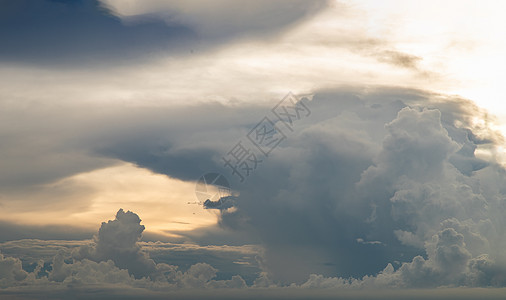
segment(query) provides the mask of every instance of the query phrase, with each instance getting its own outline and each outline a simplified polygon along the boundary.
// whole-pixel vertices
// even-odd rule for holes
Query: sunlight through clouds
[[[123,163],[115,166],[75,175],[47,185],[41,186],[33,191],[10,198],[8,194],[3,197],[13,205],[6,205],[3,210],[9,213],[2,216],[2,220],[18,222],[22,219],[24,224],[43,225],[61,225],[70,224],[94,228],[98,222],[105,219],[115,210],[119,207],[138,212],[142,215],[143,223],[147,225],[150,231],[158,234],[169,235],[171,231],[188,231],[216,224],[217,217],[211,212],[202,209],[196,205],[187,204],[195,201],[195,183],[170,178],[135,166],[129,163]],[[63,198],[58,200],[74,203],[64,211],[53,206],[33,205],[32,209],[25,206],[15,207],[16,202],[22,202],[31,198],[43,202],[40,196],[45,194],[52,198]],[[60,189],[68,190],[64,195],[57,193]],[[83,206],[78,203],[88,203]]]
[[[506,285],[506,201],[506,104],[502,102],[506,68],[504,1],[316,0],[202,1],[118,0],[61,1],[0,1],[0,251],[0,295],[31,299],[87,297],[92,293],[105,298],[127,295],[137,298],[249,298],[361,298],[472,297],[479,294],[494,300]],[[222,178],[214,194],[198,178]],[[279,106],[289,93],[292,107]],[[254,160],[254,173],[246,167]],[[247,170],[247,181],[238,173]]]

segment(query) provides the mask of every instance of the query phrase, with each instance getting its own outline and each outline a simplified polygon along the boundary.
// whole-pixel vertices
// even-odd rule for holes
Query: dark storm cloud
[[[452,216],[460,220],[487,218],[489,205],[477,189],[474,177],[467,179],[462,174],[472,176],[487,164],[474,157],[475,144],[466,135],[472,126],[463,114],[457,117],[463,124],[456,128],[452,114],[454,110],[447,111],[445,106],[438,107],[438,96],[417,91],[381,90],[369,93],[339,92],[315,95],[311,104],[313,124],[301,127],[268,161],[240,190],[237,213],[223,214],[221,224],[230,228],[240,228],[261,239],[266,247],[266,268],[279,280],[290,282],[304,280],[304,273],[330,274],[337,273],[344,277],[379,273],[388,262],[409,262],[413,256],[431,252],[422,246],[433,234],[437,234],[439,223]],[[466,237],[465,251],[472,251],[474,257],[487,249],[473,249],[472,236],[478,234],[474,225],[470,225],[473,233]],[[477,109],[469,103],[461,102],[462,110]],[[357,239],[377,241],[382,243],[370,244],[356,243]],[[464,257],[464,265],[470,262],[470,257]],[[424,282],[422,276],[413,282]],[[438,276],[446,276],[428,268]],[[426,265],[431,265],[434,261],[430,258]],[[459,282],[455,277],[447,282]],[[490,234],[489,241],[495,237]],[[436,282],[426,283],[433,286]]]
[[[360,176],[373,162],[372,158],[379,149],[377,144],[386,130],[377,124],[384,124],[395,117],[398,110],[406,105],[395,97],[377,94],[361,97],[357,91],[317,93],[310,104],[312,113],[308,123],[287,140],[286,144],[270,157],[264,166],[242,188],[237,214],[223,214],[222,225],[253,231],[252,235],[259,235],[266,246],[266,265],[276,278],[289,282],[306,280],[308,273],[331,274],[337,272],[343,276],[361,276],[372,273],[375,268],[380,268],[403,252],[409,255],[417,251],[403,246],[393,239],[386,241],[391,247],[385,248],[375,245],[363,245],[355,242],[357,238],[366,238],[369,225],[356,219],[355,210],[364,211],[363,207],[354,207],[346,202],[357,197],[351,187],[360,180]],[[410,96],[400,97],[408,100]]]
[[[2,106],[0,134],[3,142],[0,146],[2,154],[0,184],[4,189],[21,185],[37,185],[55,181],[74,174],[114,164],[109,158],[89,156],[97,153],[134,162],[140,161],[139,165],[147,165],[161,172],[166,168],[162,160],[169,160],[171,155],[176,158],[187,157],[186,163],[198,163],[191,161],[191,157],[209,157],[209,153],[221,151],[229,146],[226,141],[240,135],[241,130],[246,131],[266,109],[262,107],[247,106],[239,112],[232,108],[219,104],[192,105],[188,107],[177,107],[145,108],[127,107],[117,108],[106,104],[97,109],[79,105],[41,104],[24,107]],[[200,172],[180,162],[172,161],[174,168],[184,178],[192,178]],[[235,129],[229,124],[239,124]],[[210,130],[201,131],[202,127]],[[21,161],[30,162],[22,165]]]
[[[265,18],[260,22],[251,16],[237,19],[233,10],[227,13],[227,9],[234,8],[239,12],[244,12],[243,7],[218,3],[213,9],[217,11],[219,19],[200,18],[193,20],[182,12],[167,10],[159,13],[165,16],[172,15],[170,21],[153,14],[134,16],[122,20],[98,0],[86,1],[58,1],[44,0],[40,1],[24,0],[15,1],[1,0],[0,5],[0,38],[2,42],[0,49],[0,62],[7,63],[37,64],[45,66],[79,65],[100,66],[118,63],[132,63],[136,60],[164,53],[180,55],[191,54],[194,48],[204,49],[222,43],[239,36],[244,36],[270,34],[285,27],[312,12],[323,7],[325,2],[312,3],[302,2],[296,5],[282,1],[261,11]],[[222,24],[210,32],[198,32],[197,24],[207,30],[217,23]]]
[[[220,170],[219,156],[229,148],[236,138],[243,135],[265,111],[265,107],[247,106],[241,110],[219,104],[207,104],[187,107],[139,108],[131,107],[115,108],[105,105],[98,109],[76,105],[55,106],[48,103],[19,108],[6,105],[2,108],[0,122],[1,153],[0,168],[0,208],[18,211],[32,208],[41,211],[68,210],[73,211],[85,209],[91,202],[87,200],[72,201],[76,195],[93,195],[93,188],[76,184],[69,178],[77,174],[118,164],[121,160],[131,162],[159,173],[187,180],[194,180],[208,170]],[[4,236],[13,236],[5,230]],[[38,237],[22,235],[24,237]]]
[[[443,101],[436,95],[420,91],[393,89],[366,90],[352,89],[317,93],[310,104],[312,117],[301,121],[299,129],[290,136],[242,186],[236,180],[233,187],[242,192],[237,204],[238,212],[222,214],[221,226],[245,232],[256,241],[260,239],[266,247],[266,266],[279,280],[303,282],[309,273],[359,277],[381,271],[390,261],[408,262],[416,255],[424,254],[423,242],[435,232],[425,231],[424,227],[444,221],[444,216],[470,217],[470,211],[481,212],[483,207],[479,194],[466,196],[469,183],[455,182],[447,174],[456,174],[454,168],[468,177],[488,165],[473,155],[477,145],[495,138],[494,133],[473,128],[470,115],[481,115],[481,111],[468,102]],[[198,178],[203,172],[220,170],[231,179],[235,179],[219,160],[237,140],[245,136],[248,131],[268,108],[226,109],[216,115],[209,106],[204,131],[140,131],[122,136],[120,142],[108,139],[99,153],[132,162],[160,173],[186,180]],[[451,203],[438,214],[427,214],[434,219],[411,213],[413,209],[428,210],[433,206],[413,208],[405,207],[406,196],[424,198],[425,191],[439,191],[441,187],[430,185],[404,189],[404,178],[418,183],[438,178],[450,187],[438,192],[443,199],[458,197],[467,201],[460,211]],[[213,128],[223,128],[231,119],[237,128],[226,133]],[[202,119],[194,118],[191,127],[199,128]],[[373,244],[357,243],[357,239],[381,242]],[[202,149],[214,149],[204,156]],[[455,126],[457,119],[461,125]],[[198,169],[203,166],[210,169]]]
[[[112,15],[105,7],[101,6],[99,1],[52,1],[46,0],[40,1],[23,0],[19,1],[0,1],[0,36],[2,43],[0,50],[0,61],[5,62],[40,63],[47,65],[64,63],[91,64],[101,63],[105,60],[124,60],[147,53],[169,48],[178,49],[178,45],[189,39],[195,37],[193,31],[189,28],[176,24],[168,25],[160,21],[153,20],[130,26],[124,25],[119,18]]]
[[[242,137],[256,122],[268,108],[250,105],[242,108],[235,108],[220,104],[212,103],[199,106],[193,106],[182,108],[168,108],[142,109],[139,114],[132,110],[123,111],[127,115],[120,114],[116,116],[119,122],[116,128],[101,136],[92,138],[98,141],[91,146],[94,153],[102,156],[131,162],[159,173],[185,180],[195,180],[209,170],[222,170],[221,156],[232,147],[236,139]],[[129,114],[138,120],[133,123],[124,118]]]

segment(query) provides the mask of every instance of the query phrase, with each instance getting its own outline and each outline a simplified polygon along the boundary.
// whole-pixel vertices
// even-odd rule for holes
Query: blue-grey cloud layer
[[[194,49],[205,50],[211,46],[225,43],[238,37],[272,34],[306,16],[308,12],[313,12],[325,6],[324,0],[316,3],[300,2],[295,5],[289,1],[276,1],[268,5],[269,10],[262,11],[264,21],[244,22],[236,19],[234,15],[242,11],[241,7],[221,3],[223,11],[231,10],[229,14],[224,14],[221,21],[224,25],[211,32],[203,34],[196,29],[194,24],[186,21],[186,17],[179,15],[176,21],[164,20],[155,14],[129,17],[136,21],[124,22],[98,0],[86,1],[54,1],[50,0],[34,1],[29,0],[11,1],[1,0],[0,5],[0,62],[11,64],[35,64],[47,67],[78,66],[101,66],[115,64],[131,64],[162,53],[170,55],[190,55]],[[171,10],[160,12],[163,16],[174,14]],[[212,24],[217,20],[206,20]],[[225,22],[230,17],[230,23]]]
[[[0,36],[3,42],[0,48],[0,58],[3,63],[42,63],[48,65],[56,63],[79,63],[83,64],[106,60],[127,59],[143,54],[171,47],[177,49],[178,43],[182,43],[186,40],[192,38],[194,34],[190,28],[175,24],[170,26],[160,21],[154,20],[133,26],[125,26],[118,17],[114,16],[97,1],[4,1],[0,2],[2,13],[0,13]]]

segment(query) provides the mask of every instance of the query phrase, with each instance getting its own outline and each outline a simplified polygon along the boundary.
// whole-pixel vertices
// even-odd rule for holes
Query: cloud
[[[382,242],[378,241],[365,241],[361,238],[358,238],[356,239],[357,243],[363,244],[378,245],[382,245]]]
[[[48,281],[76,284],[128,284],[132,285],[136,282],[126,269],[119,269],[112,260],[96,262],[85,259],[71,263],[66,263],[64,253],[61,252],[53,258],[52,266],[52,270],[49,272]]]
[[[194,241],[227,243],[233,241],[250,244],[260,243],[265,249],[261,259],[262,269],[274,283],[303,284],[311,273],[330,278],[337,276],[359,278],[380,272],[391,262],[396,268],[418,256],[427,259],[425,244],[447,224],[464,237],[465,248],[474,259],[485,253],[496,266],[503,260],[501,237],[500,196],[502,192],[502,169],[492,157],[477,157],[474,150],[491,151],[499,137],[496,133],[474,122],[476,118],[486,118],[483,112],[468,102],[422,91],[393,88],[340,88],[342,89],[316,92],[309,105],[311,116],[298,122],[296,129],[248,179],[242,186],[223,167],[220,158],[270,110],[263,104],[243,106],[212,103],[201,106],[161,108],[123,108],[114,112],[106,110],[101,117],[75,118],[75,128],[84,129],[78,141],[71,139],[71,134],[59,136],[59,145],[103,157],[108,161],[126,160],[158,173],[185,180],[195,180],[205,172],[220,171],[230,179],[233,187],[240,195],[236,202],[237,211],[220,215],[220,230],[211,229],[197,232],[179,233]],[[156,269],[135,243],[117,252],[114,239],[104,235],[102,248],[90,247],[85,257],[96,262],[111,260],[138,277],[160,278],[161,270]],[[136,241],[142,228],[137,218],[113,220],[106,228],[119,235],[124,233]],[[228,280],[235,274],[228,273],[218,278]],[[251,284],[256,279],[249,273],[246,283]],[[54,125],[67,122],[54,118]],[[485,163],[479,167],[473,165],[480,161]],[[454,157],[462,160],[456,164]]]
[[[378,58],[379,61],[401,66],[401,67],[415,69],[415,71],[418,67],[417,64],[421,59],[420,57],[404,53],[391,50],[386,50],[375,54]]]
[[[289,286],[290,292],[315,288],[368,289],[456,286],[505,286],[504,167],[499,164],[501,152],[496,150],[503,138],[491,129],[493,120],[469,102],[457,97],[395,87],[367,87],[367,83],[424,86],[432,79],[424,68],[440,67],[446,52],[434,60],[420,52],[405,52],[414,44],[397,30],[387,31],[389,41],[373,37],[384,34],[384,27],[369,35],[378,22],[349,15],[366,15],[334,5],[311,23],[297,26],[307,16],[320,10],[327,2],[270,1],[250,2],[219,1],[212,4],[201,2],[123,1],[91,2],[50,1],[2,3],[0,34],[9,43],[0,52],[4,75],[1,127],[0,206],[4,217],[19,223],[34,216],[54,220],[49,215],[87,214],[101,199],[87,196],[93,194],[93,184],[78,185],[73,176],[126,161],[152,171],[189,182],[210,171],[228,172],[220,158],[271,110],[271,103],[257,103],[258,95],[270,97],[289,86],[316,92],[311,105],[312,117],[298,121],[296,129],[244,184],[232,183],[238,196],[233,209],[220,214],[219,226],[180,234],[192,242],[225,244],[258,243],[263,251],[227,250],[223,246],[207,251],[204,245],[187,256],[188,246],[172,251],[139,242],[144,229],[137,214],[119,210],[116,219],[102,225],[92,245],[29,242],[5,244],[11,254],[1,257],[5,289],[48,286],[57,289],[89,284],[102,289],[125,287],[151,292],[180,289],[261,287],[274,290]],[[86,233],[52,227],[50,232],[2,222],[2,239],[21,237],[58,238],[81,237]],[[179,107],[172,100],[186,101],[193,98],[226,100],[226,105],[216,103]],[[359,83],[362,88],[338,88],[324,92],[319,88],[345,82]],[[70,72],[46,71],[55,66],[92,66]],[[430,86],[435,89],[453,89],[446,79]],[[248,269],[221,268],[231,264],[255,266]],[[157,56],[156,66],[136,64]],[[127,68],[108,69],[115,63],[129,64]],[[105,101],[120,101],[121,107],[106,106]],[[245,94],[256,103],[247,105],[241,102]],[[417,49],[442,49],[425,44]],[[98,66],[108,70],[95,73],[91,69]],[[26,248],[34,244],[39,246],[30,253]],[[25,69],[18,64],[38,64]],[[25,209],[26,215],[11,214]]]
[[[243,128],[231,128],[223,118],[240,119],[248,125],[256,121],[254,115],[248,115],[246,109],[238,114],[235,109],[216,103],[201,106],[153,108],[126,107],[115,109],[109,106],[89,110],[89,114],[78,113],[85,108],[81,105],[65,105],[59,109],[50,104],[32,105],[4,105],[1,114],[0,136],[4,142],[0,147],[3,159],[0,163],[0,202],[2,210],[10,213],[2,215],[12,223],[16,222],[14,215],[31,213],[35,216],[29,220],[47,222],[37,217],[43,212],[54,215],[64,211],[66,215],[88,211],[102,185],[106,185],[104,179],[84,180],[88,172],[108,167],[120,166],[124,163],[118,159],[132,162],[144,168],[152,169],[157,173],[190,181],[202,175],[204,170],[222,168],[218,162],[207,158],[217,156],[228,147],[225,138],[232,142]],[[47,227],[48,235],[41,230],[6,223],[0,237],[4,240],[11,238],[52,238]],[[201,137],[196,130],[205,124],[213,129]],[[262,107],[252,107],[259,115],[264,112]],[[51,221],[59,221],[65,217],[56,217]],[[82,233],[75,237],[83,238]],[[62,236],[71,236],[62,232]]]
[[[198,290],[211,289],[208,293],[222,298],[235,297],[252,293],[258,298],[305,297],[306,293],[310,293],[322,299],[332,296],[335,300],[335,294],[367,298],[371,293],[380,295],[387,288],[398,288],[393,294],[383,295],[387,298],[406,297],[403,288],[450,286],[502,286],[506,283],[503,276],[504,270],[485,254],[474,257],[466,248],[465,235],[458,232],[454,227],[462,229],[467,228],[454,219],[441,223],[442,229],[431,238],[425,245],[427,257],[415,256],[411,262],[403,263],[397,270],[390,264],[375,276],[365,276],[359,279],[350,278],[328,277],[312,274],[307,281],[299,285],[292,284],[285,288],[275,284],[267,273],[262,272],[252,285],[248,285],[241,276],[235,275],[225,280],[214,280],[218,270],[206,263],[198,263],[191,266],[184,272],[178,271],[176,267],[163,263],[156,263],[154,272],[158,273],[157,277],[136,278],[130,274],[132,269],[136,271],[138,266],[133,264],[121,269],[114,261],[115,257],[98,261],[76,257],[76,248],[72,251],[62,249],[52,258],[51,267],[46,276],[42,274],[43,262],[39,262],[34,270],[30,272],[24,270],[20,259],[0,255],[0,293],[37,299],[40,294],[57,296],[73,290],[73,295],[88,294],[91,287],[95,294],[110,297],[126,294],[133,295],[138,293],[148,299],[157,299],[171,294],[187,298],[200,297]],[[122,255],[126,252],[137,253],[141,250],[138,239],[143,230],[139,217],[135,213],[119,210],[115,219],[101,225],[95,247],[113,248]],[[428,298],[445,295],[457,295],[457,290],[446,289],[438,289],[436,295],[426,291]],[[482,296],[493,300],[495,296],[494,290],[488,290]],[[410,288],[411,295],[424,295]],[[150,243],[148,247],[156,246],[160,243]],[[475,294],[475,290],[471,289],[465,292]],[[85,244],[79,250],[88,249]],[[105,253],[111,253],[107,250],[99,250]]]
[[[227,197],[222,197],[216,201],[213,201],[209,199],[205,200],[203,204],[203,207],[207,209],[211,209],[226,210],[231,208],[235,206],[236,204],[236,197],[230,196],[225,196]]]
[[[64,240],[69,239],[87,239],[93,235],[93,231],[86,228],[69,226],[67,225],[21,225],[10,222],[1,221],[0,226],[2,230],[0,234],[0,242],[22,239],[27,239],[36,238],[48,240],[55,239],[60,239]]]
[[[486,255],[481,255],[472,259],[472,254],[467,250],[463,235],[450,227],[441,230],[430,239],[426,244],[427,259],[416,255],[411,262],[403,263],[396,271],[390,263],[385,269],[375,276],[365,276],[360,279],[327,278],[313,274],[301,287],[322,288],[364,288],[368,289],[381,288],[430,288],[446,286],[492,286],[499,287],[505,284],[504,276],[505,266],[498,265]]]
[[[218,270],[216,280],[228,280],[234,275],[241,274],[242,278],[250,284],[255,280],[261,271],[258,265],[257,258],[262,255],[262,248],[256,245],[242,245],[238,246],[224,245],[220,246],[214,245],[205,245],[201,246],[187,241],[183,243],[152,241],[137,242],[143,252],[156,263],[164,263],[176,266],[180,270],[188,270],[196,261],[207,262]],[[75,260],[80,256],[75,253],[82,248],[90,249],[95,245],[93,240],[61,240],[21,239],[0,243],[0,252],[6,257],[21,259],[23,263],[23,269],[31,272],[40,261],[44,261],[46,267],[52,263],[54,257],[62,250],[71,258],[73,252]],[[143,235],[143,241],[147,236]]]
[[[130,64],[148,60],[160,56],[168,51],[173,55],[191,55],[193,47],[204,51],[210,47],[224,43],[238,36],[248,37],[252,34],[270,34],[288,26],[326,6],[326,1],[289,3],[289,1],[264,2],[263,5],[253,1],[240,5],[233,1],[224,1],[212,4],[200,1],[192,1],[180,3],[152,1],[148,3],[143,2],[89,1],[23,1],[12,3],[8,1],[1,1],[2,13],[0,17],[0,38],[6,42],[0,50],[0,61],[12,64],[33,64],[51,68],[60,67],[91,66],[98,67]],[[124,7],[134,15],[122,20]],[[261,22],[256,19],[259,14],[265,16]]]
[[[60,251],[53,259],[53,271],[49,273],[49,280],[59,281],[72,280],[71,282],[83,280],[87,283],[97,283],[101,281],[88,281],[88,276],[94,279],[93,273],[80,275],[76,270],[86,269],[90,266],[98,272],[103,268],[112,270],[113,274],[105,272],[105,276],[112,279],[112,283],[129,282],[129,284],[142,284],[146,286],[159,283],[168,287],[189,288],[203,288],[208,287],[217,288],[232,287],[237,288],[246,286],[245,282],[240,275],[235,275],[229,280],[213,280],[217,275],[218,270],[206,263],[200,263],[192,264],[185,272],[179,271],[178,267],[161,262],[157,263],[149,256],[148,252],[143,250],[139,242],[145,227],[140,224],[141,220],[137,214],[120,209],[117,213],[115,219],[102,224],[95,239],[95,243],[91,245],[84,245],[79,248],[73,249],[71,257],[75,262],[70,264],[65,263],[64,251]]]
[[[425,277],[435,272],[431,264],[445,264],[450,267],[452,258],[464,265],[481,254],[494,252],[495,234],[490,234],[500,219],[492,217],[497,196],[485,195],[480,188],[480,179],[495,168],[493,160],[488,162],[489,167],[465,169],[452,163],[454,155],[463,155],[472,161],[477,160],[473,149],[488,145],[477,142],[469,132],[480,131],[468,120],[467,111],[474,108],[462,101],[458,107],[455,102],[447,103],[436,95],[394,91],[390,90],[366,95],[355,94],[357,99],[347,101],[348,94],[315,94],[311,104],[313,123],[302,123],[298,130],[262,168],[257,176],[251,177],[246,185],[241,187],[236,213],[223,214],[220,225],[259,237],[265,248],[265,267],[274,279],[285,283],[304,282],[309,274],[338,274],[345,278],[376,274],[392,262],[397,268],[404,263],[411,263],[404,267],[405,272],[421,269],[417,274],[419,283],[426,268]],[[439,238],[440,244],[432,243],[441,252],[425,262],[430,251],[424,246],[445,227],[454,228],[454,235],[448,229]],[[451,280],[442,279],[432,284],[461,284],[456,271],[450,273]],[[462,235],[464,244],[456,243],[446,247],[441,241]],[[357,243],[357,239],[379,243]],[[494,133],[490,131],[489,138],[494,140]],[[465,147],[472,150],[461,151]]]
[[[240,3],[229,0],[221,0],[210,3],[206,1],[192,0],[181,2],[171,2],[154,0],[142,1],[129,1],[101,0],[105,5],[110,8],[121,18],[127,22],[135,22],[144,15],[151,17],[155,16],[169,23],[182,24],[190,28],[194,28],[199,35],[207,39],[216,39],[221,40],[238,36],[270,35],[295,23],[306,17],[313,15],[327,6],[329,1],[322,0],[309,2],[305,1],[288,1],[284,0],[266,1],[245,1]],[[263,16],[260,20],[257,16]]]
[[[10,257],[4,257],[4,255],[0,253],[0,287],[10,286],[14,283],[24,280],[29,274],[23,270],[22,267],[21,261],[18,259]]]
[[[59,246],[52,249],[57,252],[51,259],[50,267],[46,268],[43,258],[47,258],[47,252],[38,252],[32,245],[49,244],[45,241],[27,240],[22,243],[17,242],[12,244],[22,248],[31,249],[30,253],[39,258],[34,269],[29,272],[25,271],[19,258],[9,257],[0,254],[0,288],[9,288],[28,285],[35,288],[49,284],[57,287],[59,283],[65,287],[88,285],[94,285],[107,286],[114,285],[148,289],[155,289],[160,288],[167,289],[238,288],[247,287],[246,283],[239,274],[225,280],[215,280],[218,270],[206,263],[199,263],[191,265],[186,271],[179,271],[178,267],[164,263],[156,263],[143,251],[139,242],[144,226],[140,224],[140,219],[137,214],[119,209],[115,219],[108,222],[103,222],[95,239],[94,243],[78,242],[54,243]],[[150,244],[150,249],[157,244]],[[8,244],[2,246],[9,249]],[[19,255],[20,251],[14,251]]]
[[[368,169],[362,176],[361,181],[367,181],[371,177],[379,177],[378,173],[383,173],[388,177],[397,178],[403,176],[407,178],[422,182],[435,177],[442,173],[445,161],[454,153],[459,149],[458,144],[452,141],[447,132],[442,126],[440,122],[441,114],[438,110],[423,110],[421,113],[414,109],[407,107],[399,111],[397,118],[391,122],[385,125],[388,133],[383,142],[383,149],[378,158],[375,166]]]
[[[114,61],[126,62],[133,57],[166,49],[181,49],[181,43],[194,38],[194,33],[191,29],[178,24],[168,25],[160,21],[150,20],[134,26],[126,26],[97,1],[51,1],[45,0],[36,2],[30,1],[17,1],[13,3],[6,1],[0,2],[3,12],[0,16],[0,37],[6,42],[0,51],[0,60],[4,62],[27,64],[36,64],[48,66],[57,66],[77,64],[97,64],[110,63]]]
[[[146,253],[142,252],[141,247],[137,244],[140,240],[145,227],[140,225],[141,219],[134,213],[129,211],[125,212],[121,208],[116,215],[116,219],[102,224],[95,239],[96,246],[92,247],[82,247],[78,252],[77,257],[81,259],[88,258],[97,261],[105,261],[112,260],[116,266],[122,269],[126,269],[137,278],[148,277],[156,271],[156,265],[153,260],[149,259]]]

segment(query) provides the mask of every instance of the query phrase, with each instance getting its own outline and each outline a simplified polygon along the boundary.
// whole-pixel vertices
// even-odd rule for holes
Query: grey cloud
[[[378,148],[373,141],[377,136],[364,130],[364,127],[374,132],[384,132],[383,128],[374,125],[376,121],[387,122],[390,116],[378,114],[379,111],[390,112],[394,117],[400,104],[395,101],[380,101],[373,105],[357,97],[353,93],[337,95],[316,94],[311,106],[314,125],[298,132],[288,140],[286,146],[278,150],[281,156],[269,157],[269,163],[264,165],[257,175],[249,179],[248,184],[242,191],[238,203],[239,211],[235,214],[223,215],[222,225],[237,228],[243,225],[245,230],[252,230],[251,235],[260,235],[267,246],[267,264],[275,273],[279,272],[277,279],[288,276],[288,281],[305,280],[303,273],[310,271],[331,274],[337,270],[348,275],[352,274],[357,275],[367,273],[367,269],[375,265],[379,267],[378,257],[364,261],[364,257],[373,257],[366,254],[376,252],[372,245],[365,247],[357,245],[356,238],[365,236],[363,229],[368,225],[346,226],[347,222],[358,223],[348,218],[355,208],[345,205],[345,198],[354,197],[354,192],[348,188],[360,179],[361,174],[372,162],[372,158]],[[349,263],[353,253],[363,253],[362,263]],[[308,256],[300,257],[301,253],[312,253]],[[334,228],[343,228],[337,235]],[[346,261],[336,259],[339,257],[347,257]],[[353,127],[348,124],[355,124],[362,127]]]
[[[236,197],[230,196],[226,196],[228,197],[222,197],[218,200],[217,201],[213,201],[208,199],[204,201],[203,206],[203,207],[207,209],[211,209],[226,210],[235,206],[236,204]]]
[[[115,266],[114,262],[111,260],[99,262],[90,261],[85,259],[71,263],[65,263],[65,254],[61,252],[55,256],[52,263],[52,269],[49,274],[48,281],[78,284],[97,284],[101,283],[118,284],[129,284],[133,285],[135,282],[134,278],[130,276],[128,270],[124,269],[122,270]]]
[[[78,203],[69,200],[77,194],[93,196],[94,190],[88,187],[75,184],[69,177],[77,174],[115,165],[119,163],[119,159],[131,162],[159,173],[187,180],[194,180],[208,170],[221,170],[220,155],[233,145],[234,139],[241,136],[264,112],[266,108],[250,106],[241,111],[220,104],[212,103],[199,106],[154,108],[114,108],[105,105],[98,109],[92,109],[70,104],[59,107],[50,104],[28,105],[6,105],[2,107],[0,122],[0,137],[3,141],[0,147],[1,159],[0,164],[0,201],[2,208],[17,209],[36,208],[43,211],[56,209],[72,211],[84,209],[90,202],[83,201]],[[19,238],[36,238],[36,235],[20,234]],[[6,229],[1,235],[10,235]],[[230,123],[239,125],[234,127]]]
[[[238,273],[250,286],[257,277],[260,270],[256,259],[262,253],[262,249],[254,245],[228,246],[230,245],[216,246],[211,245],[201,246],[187,242],[183,243],[163,242],[138,242],[137,244],[144,253],[157,264],[169,264],[179,270],[186,271],[197,261],[205,262],[217,269],[215,280],[228,280]],[[85,248],[85,253],[94,248],[93,240],[48,240],[24,239],[0,243],[0,251],[4,256],[21,260],[23,270],[27,272],[33,272],[34,268],[43,260],[46,271],[52,263],[54,257],[58,255],[67,258],[67,264],[72,257],[77,260],[83,257],[75,252]]]
[[[93,231],[89,229],[85,228],[69,226],[47,225],[43,226],[39,225],[21,225],[5,221],[1,221],[0,224],[1,231],[0,232],[0,242],[24,239],[42,239],[46,240],[59,239],[87,239],[93,237]]]
[[[90,156],[89,152],[82,143],[91,141],[85,137],[90,133],[100,131],[94,125],[100,123],[104,131],[105,120],[98,117],[97,111],[88,111],[88,114],[83,114],[80,108],[74,106],[60,107],[45,103],[19,103],[15,105],[11,105],[2,102],[0,136],[3,142],[0,147],[3,158],[0,162],[0,185],[3,194],[11,190],[19,190],[19,186],[29,190],[28,186],[34,187],[56,182],[61,179],[75,174],[113,165],[117,162],[95,156]]]
[[[15,282],[21,281],[25,279],[29,274],[22,269],[21,261],[18,259],[10,257],[4,257],[4,255],[0,253],[0,287],[11,286]]]
[[[329,1],[322,0],[307,2],[308,1],[266,0],[237,2],[232,0],[221,0],[210,2],[198,0],[192,0],[181,2],[172,2],[153,0],[131,3],[127,5],[126,11],[122,9],[123,3],[119,1],[112,1],[104,0],[103,3],[114,11],[127,22],[137,22],[145,17],[151,18],[156,17],[170,23],[182,24],[190,28],[194,28],[197,33],[205,39],[226,40],[232,37],[249,37],[261,35],[271,35],[321,10],[329,5]],[[134,13],[127,16],[123,15],[122,11]],[[257,17],[262,16],[261,21]]]
[[[336,274],[358,277],[380,271],[391,261],[410,262],[412,257],[425,254],[424,244],[441,229],[439,224],[452,216],[469,229],[454,228],[469,241],[461,252],[473,253],[469,259],[490,251],[485,238],[482,233],[490,213],[489,200],[480,192],[478,179],[484,169],[474,168],[463,173],[452,164],[451,159],[465,145],[474,145],[467,132],[474,127],[464,114],[460,116],[439,101],[438,95],[426,94],[414,91],[403,94],[397,89],[362,95],[345,106],[347,95],[334,95],[334,103],[317,94],[311,104],[313,125],[305,124],[279,150],[279,156],[269,157],[269,161],[241,190],[236,213],[223,214],[221,226],[243,230],[254,236],[259,236],[266,249],[266,270],[274,275],[274,279],[283,282],[300,281],[303,273]],[[383,246],[356,243],[357,238],[381,242]],[[423,261],[415,260],[411,266],[426,266]],[[474,150],[463,153],[474,161]],[[460,110],[473,109],[463,101]],[[456,126],[455,119],[460,119],[460,125]],[[469,220],[482,220],[475,224]],[[319,111],[321,104],[325,111]]]
[[[173,55],[191,55],[194,49],[204,51],[238,37],[260,36],[276,32],[325,7],[325,1],[291,3],[290,1],[265,1],[264,6],[252,1],[238,5],[235,1],[223,1],[212,4],[198,1],[187,1],[178,5],[169,1],[148,14],[131,16],[122,20],[111,11],[108,6],[96,0],[90,1],[24,1],[0,1],[0,37],[4,42],[0,50],[0,61],[12,64],[34,64],[46,67],[68,67],[83,66],[97,68],[119,64],[130,64],[153,58],[167,52]],[[260,23],[257,18],[261,13],[264,17]],[[244,9],[245,5],[254,9]]]
[[[34,63],[49,66],[68,64],[93,64],[98,65],[115,61],[128,62],[128,60],[147,53],[167,49],[181,50],[180,43],[196,37],[194,33],[190,28],[177,24],[168,25],[160,21],[152,20],[133,26],[125,26],[97,1],[45,1],[1,1],[2,13],[0,17],[0,36],[4,42],[0,52],[0,60],[4,62],[17,63]]]
[[[444,163],[448,158],[452,154],[458,150],[458,145],[450,139],[446,131],[442,126],[440,122],[441,115],[438,110],[425,110],[421,113],[411,108],[403,108],[399,113],[397,118],[386,126],[388,133],[383,142],[383,149],[379,156],[375,167],[369,168],[362,176],[362,180],[368,180],[368,177],[373,176],[378,172],[384,172],[390,177],[396,178],[402,176],[422,182],[439,175],[443,171]]]
[[[181,270],[187,270],[197,261],[202,261],[208,263],[218,270],[216,274],[216,280],[229,280],[238,273],[250,286],[258,276],[260,270],[257,259],[262,255],[262,249],[254,245],[228,246],[230,245],[217,246],[209,245],[201,246],[186,243],[182,244],[151,242],[149,243],[140,243],[144,252],[149,253],[149,257],[158,263],[165,263],[177,266]]]
[[[430,241],[426,243],[426,247],[428,258],[426,259],[421,256],[415,256],[411,262],[404,263],[396,271],[391,264],[375,276],[365,276],[361,279],[327,278],[315,275],[311,275],[308,281],[301,285],[302,287],[323,288],[339,288],[343,289],[356,288],[372,289],[385,287],[396,288],[431,288],[445,286],[503,286],[505,282],[503,277],[504,267],[497,264],[486,255],[481,255],[475,258],[467,251],[464,236],[452,228],[445,228],[433,236]]]
[[[478,146],[473,143],[469,142],[463,145],[461,149],[457,152],[453,154],[449,161],[462,173],[469,176],[472,175],[472,172],[477,171],[489,165],[486,161],[474,157],[474,153]]]

